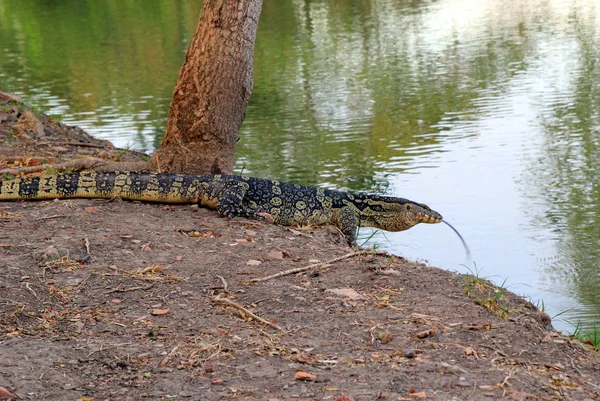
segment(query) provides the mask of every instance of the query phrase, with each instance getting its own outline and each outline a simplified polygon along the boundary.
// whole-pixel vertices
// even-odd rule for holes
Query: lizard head
[[[439,213],[431,209],[427,205],[395,197],[394,201],[385,202],[382,208],[372,215],[373,226],[388,231],[401,231],[406,230],[420,223],[426,223],[433,224],[442,222],[443,218]]]

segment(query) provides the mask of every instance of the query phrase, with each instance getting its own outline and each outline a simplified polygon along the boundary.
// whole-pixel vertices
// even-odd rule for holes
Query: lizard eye
[[[409,211],[411,210],[411,205],[407,204],[406,206],[406,210]]]

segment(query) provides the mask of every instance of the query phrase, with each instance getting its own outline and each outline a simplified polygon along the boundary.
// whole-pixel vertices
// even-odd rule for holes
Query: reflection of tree
[[[576,67],[570,70],[571,85],[564,91],[558,91],[546,97],[554,100],[543,109],[545,134],[544,157],[535,170],[540,178],[536,183],[540,187],[542,196],[548,201],[546,217],[559,232],[562,240],[558,245],[562,259],[550,268],[559,280],[572,280],[572,287],[583,304],[593,308],[597,320],[600,315],[600,277],[598,263],[600,259],[600,85],[600,70],[599,35],[593,22],[583,20],[583,15],[574,15],[572,21],[576,34]]]
[[[502,89],[502,82],[515,72],[526,68],[525,56],[531,47],[519,21],[511,27],[476,46],[466,47],[457,40],[445,43],[441,51],[431,51],[418,39],[428,34],[419,17],[426,9],[422,2],[397,1],[393,2],[365,2],[339,1],[334,3],[299,0],[277,4],[276,9],[271,2],[265,2],[257,41],[254,92],[238,152],[241,162],[247,162],[252,174],[313,183],[323,182],[350,189],[375,189],[386,185],[385,174],[399,172],[405,167],[393,160],[411,160],[418,154],[436,151],[443,136],[438,133],[454,128],[456,119],[474,119],[478,113],[475,103],[484,91],[487,96]],[[286,24],[275,23],[282,20],[291,22]]]
[[[47,97],[57,97],[64,100],[73,119],[92,111],[105,120],[93,124],[102,127],[120,116],[129,121],[127,128],[146,135],[153,128],[149,121],[160,121],[160,132],[164,131],[164,123],[178,69],[182,62],[186,45],[181,39],[191,37],[201,5],[195,0],[168,2],[153,0],[142,2],[127,0],[108,0],[100,2],[83,2],[76,0],[53,2],[38,0],[24,2],[17,0],[5,0],[0,20],[0,44],[10,53],[18,53],[18,58],[0,57],[0,76],[7,89],[24,86],[20,82],[27,81],[23,95],[43,108],[50,107]],[[17,59],[22,65],[15,65]]]

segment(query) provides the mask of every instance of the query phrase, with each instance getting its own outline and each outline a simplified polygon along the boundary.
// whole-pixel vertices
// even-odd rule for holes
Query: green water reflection
[[[585,15],[574,11],[571,15],[568,31],[572,33],[572,45],[576,51],[570,60],[571,64],[565,80],[548,91],[542,113],[544,130],[543,155],[536,167],[537,177],[536,184],[538,193],[547,201],[546,220],[560,235],[558,256],[548,267],[556,282],[567,283],[583,302],[584,306],[573,319],[595,320],[597,324],[600,313],[600,27],[597,22],[598,15]]]
[[[396,177],[426,177],[404,180],[423,194],[444,184],[442,174],[449,169],[447,154],[464,154],[479,160],[462,171],[480,169],[483,176],[505,165],[504,175],[520,184],[506,187],[505,198],[485,199],[485,189],[476,189],[468,196],[451,188],[433,200],[452,216],[470,210],[461,224],[480,264],[517,265],[517,261],[481,251],[488,242],[508,243],[516,249],[525,249],[521,260],[531,272],[532,298],[550,298],[553,292],[572,300],[577,310],[572,316],[590,326],[600,322],[600,200],[599,109],[600,99],[599,44],[600,14],[592,0],[573,3],[565,0],[463,1],[355,0],[264,0],[255,53],[255,89],[247,114],[237,155],[237,169],[259,176],[348,189],[387,192]],[[121,146],[128,144],[149,152],[160,145],[173,86],[201,6],[198,0],[61,0],[0,0],[0,86],[25,98],[28,102]],[[510,200],[515,206],[497,219],[525,221],[512,233],[495,224],[491,215]],[[463,183],[468,178],[459,171],[452,179]],[[550,281],[552,292],[535,284]],[[552,312],[561,312],[561,303],[557,301]],[[444,265],[444,256],[430,256]]]
[[[69,120],[86,120],[85,125],[97,133],[112,131],[110,136],[127,136],[129,141],[144,149],[152,149],[160,140],[149,140],[144,134],[161,132],[164,128],[171,93],[183,56],[182,52],[194,29],[200,7],[197,1],[125,1],[117,0],[95,1],[2,1],[0,3],[0,41],[2,49],[0,64],[2,84],[7,88],[23,88],[24,97],[45,109],[64,116]]]

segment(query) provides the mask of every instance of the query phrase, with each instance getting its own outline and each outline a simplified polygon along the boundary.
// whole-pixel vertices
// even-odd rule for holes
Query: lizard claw
[[[266,212],[259,212],[261,213],[256,213],[256,216],[261,219],[266,221],[271,224],[274,224],[275,221],[272,215]]]

